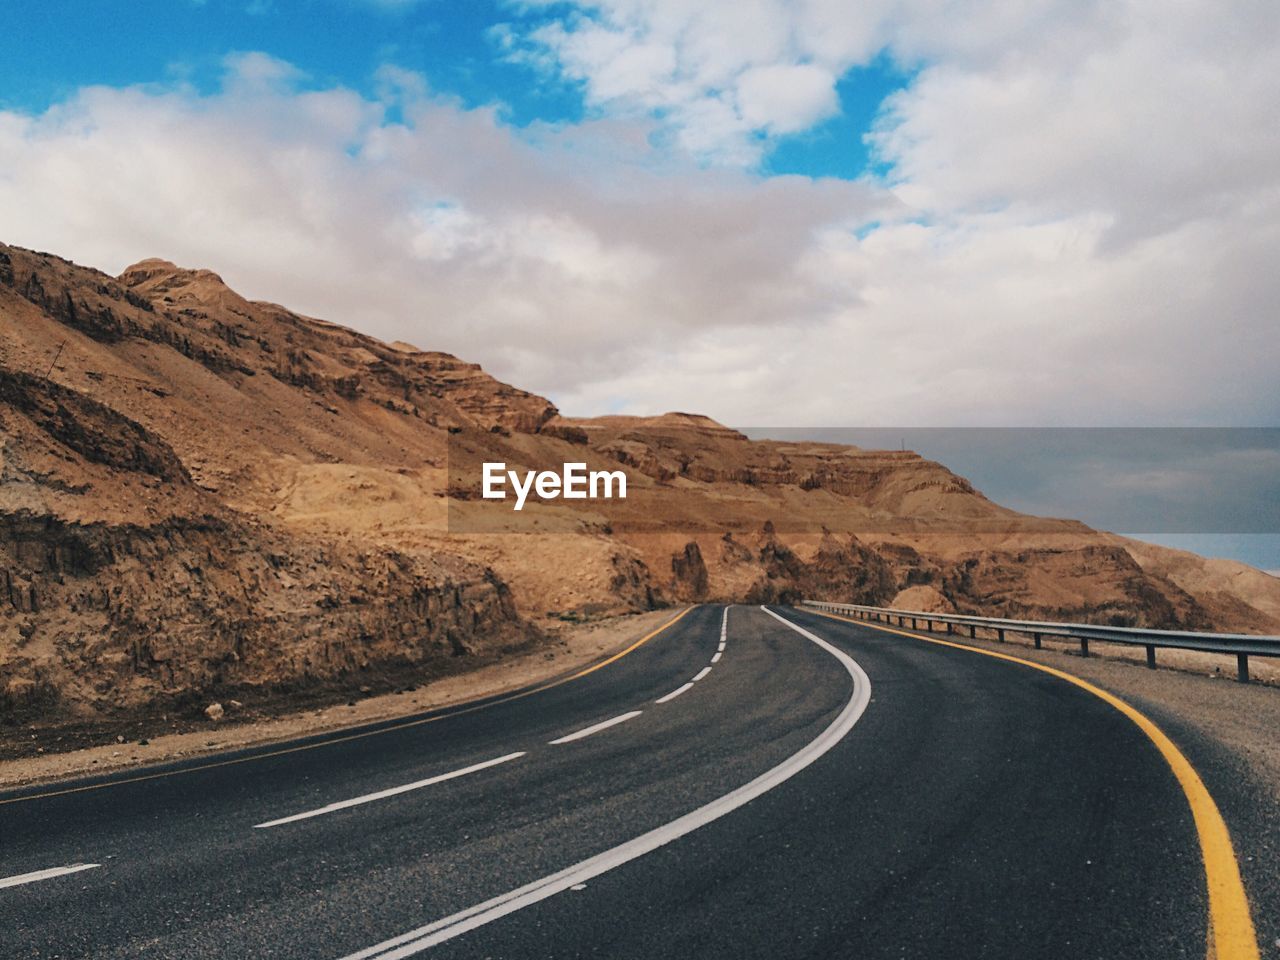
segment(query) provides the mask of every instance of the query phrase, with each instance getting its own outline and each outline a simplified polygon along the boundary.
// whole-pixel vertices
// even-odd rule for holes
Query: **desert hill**
[[[994,504],[945,467],[908,452],[863,450],[830,444],[754,441],[701,415],[565,419],[548,400],[499,382],[472,363],[403,343],[387,344],[346,328],[241,297],[212,272],[148,259],[113,277],[46,254],[0,245],[0,703],[12,715],[90,713],[193,700],[206,692],[419,676],[539,641],[550,623],[700,599],[785,600],[807,595],[1010,615],[1269,632],[1280,632],[1280,580],[1239,565],[1139,544],[1070,521],[1027,517]],[[532,504],[520,514],[478,496],[479,464],[490,459],[532,469],[576,461],[628,473],[628,499],[567,508],[563,500]]]

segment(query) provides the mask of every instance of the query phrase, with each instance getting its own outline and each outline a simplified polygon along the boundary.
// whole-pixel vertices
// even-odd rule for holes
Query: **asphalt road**
[[[1012,958],[1204,958],[1209,928],[1205,875],[1190,807],[1169,766],[1134,723],[1088,692],[1027,668],[789,609],[777,610],[810,637],[758,607],[730,607],[722,650],[723,607],[705,605],[609,666],[541,692],[354,739],[136,782],[82,781],[90,789],[5,803],[25,794],[0,794],[0,957],[319,958],[426,956],[457,958]],[[26,874],[79,864],[99,866],[21,882]]]

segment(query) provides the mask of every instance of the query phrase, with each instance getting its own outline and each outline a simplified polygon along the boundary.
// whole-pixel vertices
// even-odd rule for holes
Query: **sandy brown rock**
[[[11,716],[202,707],[242,690],[344,689],[432,675],[510,647],[539,643],[539,624],[581,620],[695,600],[785,601],[807,596],[1025,617],[1072,618],[1138,625],[1280,632],[1280,581],[1259,572],[1131,542],[1067,520],[1027,517],[993,503],[945,467],[906,451],[875,451],[824,443],[755,441],[702,415],[564,419],[549,400],[500,382],[463,359],[373,337],[238,295],[215,273],[147,259],[114,278],[45,254],[0,245],[0,706]],[[531,503],[521,514],[479,497],[480,465],[489,459],[528,469],[555,469],[568,460],[628,474],[626,500]]]

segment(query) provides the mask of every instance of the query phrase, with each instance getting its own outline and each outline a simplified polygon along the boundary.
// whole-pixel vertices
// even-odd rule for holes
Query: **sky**
[[[218,271],[237,290],[374,334],[460,355],[578,415],[681,409],[760,427],[1248,427],[1280,424],[1276,306],[1280,301],[1280,9],[1270,0],[863,0],[577,0],[304,0],[135,0],[129,4],[7,2],[0,40],[0,238],[114,272],[149,255]]]

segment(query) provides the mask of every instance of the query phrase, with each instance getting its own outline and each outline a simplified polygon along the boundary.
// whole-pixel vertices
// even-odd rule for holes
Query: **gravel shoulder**
[[[437,679],[413,689],[367,697],[349,702],[267,718],[237,719],[233,710],[221,722],[206,721],[199,729],[147,738],[145,742],[125,740],[64,752],[52,752],[0,761],[0,788],[10,788],[120,770],[266,744],[398,718],[501,694],[546,680],[615,653],[676,616],[681,611],[666,609],[584,623],[558,625],[553,642],[469,671]],[[25,727],[14,734],[25,736]]]

